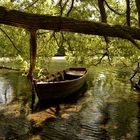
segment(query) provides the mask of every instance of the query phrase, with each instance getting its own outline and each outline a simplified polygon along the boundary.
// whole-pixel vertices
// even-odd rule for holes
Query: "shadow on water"
[[[13,91],[12,87],[4,78],[0,77],[0,94],[1,92],[0,97],[0,104],[6,104],[12,101],[12,97]]]
[[[6,106],[1,107],[0,112],[0,139],[2,140],[9,139],[7,140],[11,139],[9,140],[17,139],[24,140],[29,138],[29,136],[30,126],[31,126],[29,121],[27,120],[25,116],[19,113],[19,109],[17,105],[16,104],[14,105],[12,104],[11,106],[9,103],[9,105],[5,107]],[[11,109],[12,107],[12,111]]]
[[[0,138],[12,139],[51,140],[124,140],[122,139],[132,140],[139,139],[140,125],[140,96],[137,94],[138,92],[131,89],[131,85],[128,82],[127,77],[128,73],[124,71],[121,74],[121,70],[117,71],[118,70],[103,69],[91,68],[89,70],[89,74],[87,82],[88,84],[88,90],[77,99],[70,99],[67,101],[73,101],[65,103],[61,99],[57,104],[60,106],[55,106],[51,100],[51,106],[45,103],[41,102],[38,106],[36,103],[36,109],[33,113],[29,114],[31,103],[31,96],[29,84],[26,80],[17,73],[8,75],[2,74],[0,77],[8,80],[10,86],[4,86],[1,91],[0,102],[1,100],[0,109]],[[12,99],[11,97],[10,90],[12,93]],[[2,86],[7,84],[0,84]],[[10,82],[9,79],[13,79]],[[44,108],[44,104],[46,105]]]

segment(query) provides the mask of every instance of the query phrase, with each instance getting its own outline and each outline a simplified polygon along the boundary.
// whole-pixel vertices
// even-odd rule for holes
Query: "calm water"
[[[87,81],[88,85],[88,89],[83,97],[76,102],[71,104],[60,104],[60,111],[56,113],[55,107],[50,107],[40,111],[37,111],[31,114],[30,111],[31,111],[30,107],[32,103],[31,98],[32,97],[30,83],[21,73],[17,72],[10,71],[4,70],[0,70],[0,139],[15,139],[24,140],[28,139],[37,140],[41,139],[50,140],[135,140],[139,139],[140,117],[140,96],[138,91],[134,91],[131,87],[131,85],[129,82],[130,73],[129,69],[125,68],[117,69],[109,67],[102,66],[98,67],[93,67],[89,68],[89,73]],[[50,64],[48,68],[49,71],[53,69],[55,71],[67,67],[62,60],[58,62]],[[37,97],[36,102],[37,104]]]

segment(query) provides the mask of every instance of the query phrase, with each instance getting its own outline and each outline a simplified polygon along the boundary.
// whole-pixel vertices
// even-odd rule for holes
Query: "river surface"
[[[0,140],[29,140],[27,139],[34,140],[139,140],[140,124],[140,92],[133,89],[130,84],[129,80],[131,73],[128,68],[120,67],[122,68],[113,68],[110,66],[100,66],[98,67],[92,67],[88,68],[89,74],[87,79],[88,89],[83,96],[75,102],[71,103],[64,104],[60,104],[60,109],[58,112],[57,107],[53,106],[45,108],[41,110],[34,109],[34,112],[31,112],[32,100],[31,88],[30,83],[25,76],[18,72],[6,70],[0,70]],[[54,66],[59,68],[53,70],[55,71],[63,68],[68,67],[61,62]],[[36,96],[35,103],[35,107],[38,100]],[[50,72],[52,68],[51,65],[49,68]]]

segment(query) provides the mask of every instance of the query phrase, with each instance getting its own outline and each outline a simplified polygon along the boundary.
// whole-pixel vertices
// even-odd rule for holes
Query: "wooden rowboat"
[[[37,95],[40,101],[41,100],[51,100],[64,99],[72,95],[77,94],[78,94],[78,91],[82,89],[86,82],[87,70],[86,68],[70,68],[63,71],[59,72],[55,74],[52,74],[45,79],[45,81],[40,81],[34,80],[35,88]]]

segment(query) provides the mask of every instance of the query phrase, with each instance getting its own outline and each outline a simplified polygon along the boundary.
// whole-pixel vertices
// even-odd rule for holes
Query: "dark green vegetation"
[[[133,39],[139,39],[140,13],[140,8],[138,0],[107,0],[109,1],[101,0],[52,0],[48,1],[40,0],[24,0],[20,1],[16,0],[11,1],[3,0],[0,3],[1,8],[0,11],[0,24],[0,46],[0,57],[14,57],[18,55],[22,59],[23,65],[27,70],[28,66],[29,60],[34,64],[35,62],[36,53],[35,49],[37,45],[37,66],[41,65],[40,57],[50,58],[55,55],[59,55],[66,54],[66,59],[74,63],[79,63],[87,65],[96,65],[103,61],[107,61],[113,65],[115,61],[120,61],[124,63],[129,61],[129,64],[133,64],[138,61],[139,51],[139,41]],[[28,15],[29,13],[38,14],[44,14],[45,16],[40,17],[40,15]],[[29,57],[30,51],[32,51],[31,61]],[[12,12],[3,8],[14,9]],[[111,37],[118,37],[123,38],[128,40],[126,40]],[[14,27],[8,25],[10,25],[16,26]],[[72,32],[78,32],[76,33],[70,33]],[[32,71],[34,69],[33,65]],[[89,34],[91,35],[84,35]]]

